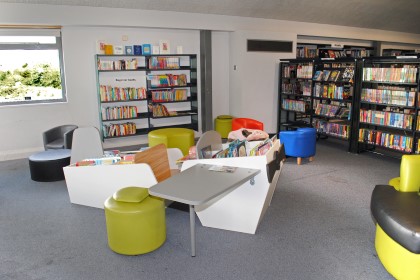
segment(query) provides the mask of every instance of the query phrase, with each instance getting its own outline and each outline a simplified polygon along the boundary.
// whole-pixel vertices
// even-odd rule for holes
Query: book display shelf
[[[312,86],[313,82],[312,78],[314,69],[314,60],[310,59],[304,59],[300,60],[285,60],[280,64],[279,79],[279,99],[281,109],[278,118],[278,130],[285,130],[296,127],[306,126],[310,126],[311,122],[312,109]]]
[[[96,55],[96,61],[97,83],[101,129],[103,139],[139,135],[143,135],[155,129],[170,127],[180,127],[198,130],[197,75],[197,56],[193,54],[169,54],[167,55]]]
[[[355,83],[354,83],[356,68],[356,60],[352,58],[343,58],[339,59],[322,59],[315,62],[315,72],[313,78],[313,105],[312,126],[317,129],[318,135],[335,137],[343,140],[349,142],[352,125],[352,112],[354,105],[354,93]]]
[[[360,92],[360,104],[358,128],[358,151],[379,149],[395,152],[411,154],[414,153],[419,153],[419,139],[420,131],[418,113],[420,109],[419,96],[419,70],[420,60],[416,58],[404,57],[399,57],[387,58],[382,58],[361,60],[363,70],[361,87]]]
[[[419,75],[420,59],[415,55],[402,57],[375,57],[359,59],[351,58],[332,59],[328,58],[312,60],[313,69],[311,82],[305,81],[311,85],[310,93],[306,88],[304,97],[302,90],[297,91],[301,99],[305,99],[306,104],[311,104],[310,109],[305,108],[305,122],[301,126],[309,125],[317,129],[318,136],[338,138],[348,143],[349,151],[355,153],[366,151],[373,151],[377,153],[395,155],[420,153],[420,110]],[[289,93],[286,89],[290,88],[291,79],[285,78],[284,71],[288,69],[289,65],[305,65],[309,62],[308,59],[280,60],[279,106],[278,131],[285,130],[299,126],[295,118],[289,117],[289,109],[284,104],[284,99],[288,100]]]

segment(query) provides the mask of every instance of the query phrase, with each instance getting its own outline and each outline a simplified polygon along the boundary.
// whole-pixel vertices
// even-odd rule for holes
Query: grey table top
[[[30,161],[44,161],[57,160],[61,159],[68,158],[71,156],[71,150],[69,149],[52,149],[50,150],[42,151],[32,155],[29,158]]]
[[[255,169],[234,167],[235,170],[232,173],[228,172],[221,172],[208,170],[215,165],[203,164],[197,164],[174,176],[148,189],[151,195],[191,205],[200,205],[232,189],[241,185],[255,176],[260,173],[260,169]]]

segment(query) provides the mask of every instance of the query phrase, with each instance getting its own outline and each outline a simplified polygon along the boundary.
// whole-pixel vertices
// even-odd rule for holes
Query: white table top
[[[215,165],[203,164],[197,164],[178,174],[156,185],[149,188],[149,193],[155,196],[191,205],[200,205],[232,189],[241,185],[253,177],[260,173],[260,169],[240,168],[236,167],[233,173],[208,170]]]

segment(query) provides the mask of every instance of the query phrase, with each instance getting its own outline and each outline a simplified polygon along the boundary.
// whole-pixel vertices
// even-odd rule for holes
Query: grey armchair
[[[55,127],[43,132],[43,138],[44,148],[45,150],[54,149],[71,149],[72,145],[73,132],[79,126],[73,125],[64,125],[56,127]]]

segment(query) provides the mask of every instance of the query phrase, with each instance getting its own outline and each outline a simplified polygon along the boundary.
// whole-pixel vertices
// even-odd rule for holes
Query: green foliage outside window
[[[31,68],[28,67],[28,64],[24,64],[21,68],[13,70],[0,71],[0,95],[1,99],[10,100],[24,100],[29,95],[34,95],[38,96],[48,94],[48,89],[54,89],[61,90],[61,81],[59,69],[54,69],[48,64],[42,64],[36,65]],[[49,93],[51,95],[55,95],[50,93]]]

